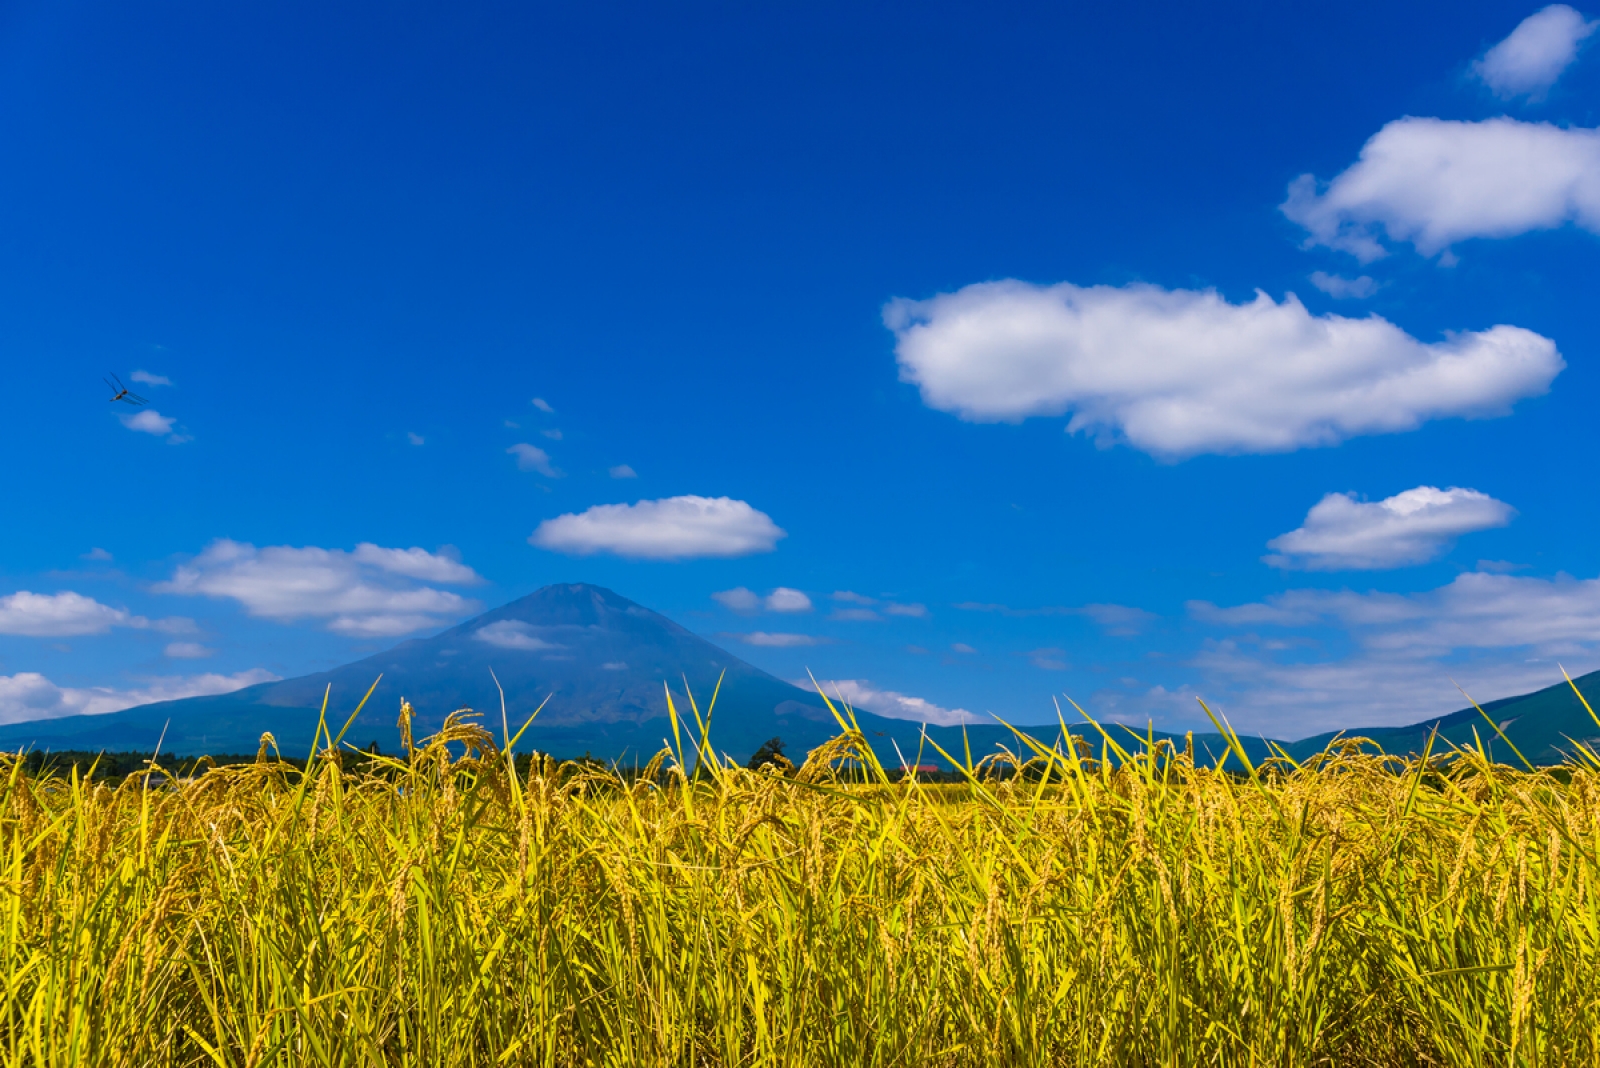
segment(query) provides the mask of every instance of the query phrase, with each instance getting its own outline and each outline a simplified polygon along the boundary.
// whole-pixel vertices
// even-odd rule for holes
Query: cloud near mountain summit
[[[686,495],[656,500],[642,500],[632,504],[595,505],[581,513],[569,513],[542,522],[528,540],[538,547],[581,557],[603,552],[634,559],[677,560],[696,558],[728,558],[773,551],[778,540],[788,535],[767,515],[741,500]]]

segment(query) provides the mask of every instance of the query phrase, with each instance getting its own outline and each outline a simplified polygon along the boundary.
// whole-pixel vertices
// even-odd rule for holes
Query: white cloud
[[[133,414],[119,416],[124,426],[130,429],[160,437],[166,437],[171,444],[180,444],[192,439],[173,430],[175,418],[161,416],[159,412],[150,408],[144,408]]]
[[[758,610],[762,604],[760,596],[747,588],[741,586],[728,590],[712,593],[712,598],[729,610],[741,613],[752,613]]]
[[[81,555],[81,559],[88,561],[99,562],[110,562],[113,558],[111,553],[99,547],[94,547],[88,552]]]
[[[792,633],[776,633],[757,631],[748,633],[725,635],[746,644],[761,647],[784,648],[812,646],[825,643],[823,639],[808,635]]]
[[[753,613],[762,609],[772,612],[785,613],[796,613],[810,611],[813,607],[810,599],[801,591],[784,587],[777,588],[764,598],[743,586],[711,594],[712,598],[729,610],[745,614]]]
[[[1320,191],[1313,175],[1303,175],[1292,182],[1282,212],[1309,232],[1308,245],[1318,244],[1348,252],[1365,263],[1388,254],[1378,235],[1398,243],[1411,243],[1427,257],[1446,251],[1452,244],[1474,238],[1505,238],[1573,223],[1592,232],[1600,232],[1600,131],[1521,122],[1503,117],[1473,122],[1408,117],[1388,123],[1364,145],[1358,160]]]
[[[1361,276],[1351,279],[1318,270],[1313,272],[1308,278],[1316,288],[1336,299],[1365,299],[1375,294],[1380,287],[1370,276]]]
[[[1561,682],[1560,663],[1577,675],[1600,667],[1600,579],[1536,578],[1471,571],[1441,587],[1414,594],[1295,589],[1256,603],[1221,608],[1201,601],[1189,604],[1195,620],[1235,629],[1238,636],[1209,642],[1189,664],[1209,680],[1196,688],[1240,728],[1289,739],[1329,729],[1412,723],[1467,706],[1456,683],[1481,702],[1524,693]],[[1287,640],[1258,633],[1257,628],[1285,628]],[[1332,657],[1318,651],[1347,645],[1349,651]]]
[[[1507,99],[1521,96],[1541,98],[1576,58],[1579,46],[1596,30],[1597,22],[1586,20],[1576,9],[1564,4],[1553,4],[1524,19],[1509,36],[1487,51],[1473,66],[1473,73],[1499,96]]]
[[[1526,693],[1563,682],[1557,662],[1509,656],[1449,661],[1363,654],[1336,661],[1284,662],[1226,641],[1213,643],[1190,663],[1210,680],[1197,692],[1240,731],[1292,740],[1325,731],[1415,723],[1469,706],[1461,691],[1480,702]],[[1574,673],[1600,665],[1592,660],[1567,663]],[[1190,701],[1194,714],[1200,709]]]
[[[1065,659],[1065,650],[1055,647],[1046,647],[1028,651],[1022,655],[1027,656],[1032,665],[1043,670],[1057,671],[1068,670],[1071,666]]]
[[[638,477],[636,471],[629,465],[623,464],[610,467],[608,472],[611,478],[616,479],[630,479]]]
[[[149,621],[71,591],[49,595],[23,590],[0,598],[0,634],[40,637],[59,637],[107,633],[113,626],[136,627],[150,626]]]
[[[173,384],[169,377],[141,370],[135,370],[129,376],[132,381],[153,387],[164,386],[169,386]]]
[[[964,709],[950,709],[939,706],[919,697],[909,696],[895,691],[878,689],[865,680],[842,679],[838,680],[819,680],[818,685],[829,697],[842,700],[852,707],[865,710],[884,717],[938,725],[955,725],[980,721],[978,717]],[[810,687],[810,679],[797,685]]]
[[[1223,608],[1204,602],[1190,602],[1189,611],[1199,621],[1234,626],[1280,626],[1293,628],[1332,624],[1350,629],[1363,648],[1423,656],[1439,655],[1462,649],[1528,649],[1542,655],[1559,655],[1600,647],[1600,579],[1579,580],[1566,575],[1548,579],[1472,571],[1462,574],[1445,586],[1418,594],[1309,590],[1290,590],[1260,602]]]
[[[0,677],[0,723],[14,723],[79,715],[98,715],[153,702],[226,693],[261,683],[276,681],[280,677],[262,669],[251,669],[230,675],[168,676],[145,680],[144,685],[124,690],[102,687],[75,688],[58,686],[40,673],[25,672]]]
[[[541,435],[546,437],[547,439],[559,441],[563,439],[563,433],[558,429],[545,429],[540,431]]]
[[[1017,608],[1002,604],[973,602],[961,602],[954,605],[958,610],[998,614],[1010,618],[1063,617],[1079,616],[1090,619],[1112,636],[1127,637],[1137,635],[1159,619],[1157,615],[1136,607],[1107,603],[1092,603],[1077,607],[1061,606],[1046,606],[1026,608]]]
[[[902,379],[918,384],[925,404],[978,423],[1071,413],[1068,432],[1092,432],[1103,445],[1119,440],[1170,461],[1202,453],[1268,453],[1336,443],[1352,436],[1412,430],[1430,418],[1501,416],[1519,399],[1544,393],[1564,364],[1552,340],[1507,324],[1424,344],[1381,317],[1312,316],[1291,293],[1281,304],[1261,292],[1249,303],[1232,305],[1214,291],[1170,291],[1147,285],[1079,287],[1006,281],[978,284],[924,301],[895,300],[885,307],[884,320],[895,332]]]
[[[538,397],[534,397],[531,401],[532,405],[539,410],[548,414],[554,414],[554,410],[552,406],[542,398]]]
[[[775,588],[765,599],[764,604],[768,611],[782,613],[798,613],[811,611],[813,606],[809,597],[800,590],[784,587]]]
[[[369,614],[337,617],[327,625],[330,631],[350,637],[370,639],[396,637],[441,625],[447,621],[422,613],[391,612],[383,614]]]
[[[352,556],[359,563],[375,567],[381,570],[421,581],[436,582],[454,585],[472,585],[484,581],[473,570],[460,562],[450,547],[433,554],[417,546],[408,549],[384,548],[372,543],[359,543]]]
[[[601,666],[601,670],[610,671],[624,671],[628,669],[627,663],[620,661],[605,662]]]
[[[527,443],[518,443],[508,448],[506,452],[516,457],[519,470],[536,472],[548,478],[562,478],[562,472],[554,467],[549,456],[543,449]]]
[[[855,608],[836,609],[829,618],[848,621],[876,621],[882,618],[879,612],[894,616],[917,618],[925,618],[929,614],[926,606],[919,603],[902,603],[888,602],[847,590],[840,590],[829,595],[833,601],[860,606]]]
[[[564,646],[540,639],[533,633],[533,629],[528,623],[512,620],[500,620],[480,628],[472,634],[475,639],[499,648],[529,651],[543,651],[560,649]]]
[[[542,522],[528,540],[536,546],[577,556],[605,552],[636,559],[673,560],[701,557],[735,557],[773,550],[786,533],[767,516],[745,502],[724,497],[680,496],[658,500],[643,500],[633,504],[596,505],[579,514],[567,514]]]
[[[156,592],[232,599],[242,604],[250,615],[285,623],[306,619],[325,619],[328,630],[356,637],[390,637],[444,624],[477,608],[477,603],[450,591],[409,584],[419,578],[455,585],[478,580],[476,574],[457,561],[419,549],[391,550],[364,543],[354,553],[313,547],[273,546],[259,549],[249,544],[219,538],[190,563],[177,568],[169,581],[156,585]]]
[[[972,646],[968,644],[959,642],[951,645],[951,650],[957,653],[964,654],[976,654],[977,650]]]
[[[201,644],[193,642],[175,642],[167,645],[164,651],[166,657],[174,659],[199,659],[213,656],[213,651]]]
[[[1049,616],[1069,616],[1082,614],[1080,609],[1061,606],[1047,606],[1027,608],[1015,608],[1004,604],[975,602],[960,602],[952,605],[959,610],[998,614],[1010,618],[1023,618]]]
[[[425,438],[413,432],[407,432],[407,439],[410,444],[414,446],[421,446],[425,444]]]
[[[1447,551],[1455,538],[1468,533],[1507,525],[1516,513],[1512,507],[1476,490],[1453,487],[1444,490],[1422,485],[1377,502],[1364,502],[1351,493],[1329,493],[1310,509],[1301,527],[1268,541],[1268,547],[1278,552],[1263,559],[1274,567],[1311,570],[1367,570],[1393,568],[1424,563]]]
[[[1159,617],[1145,610],[1130,606],[1106,603],[1090,603],[1076,610],[1076,614],[1080,614],[1092,620],[1110,635],[1120,637],[1134,637],[1155,622]]]

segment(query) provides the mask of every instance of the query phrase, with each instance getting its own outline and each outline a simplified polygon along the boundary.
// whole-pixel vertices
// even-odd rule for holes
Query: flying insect
[[[114,395],[109,400],[113,403],[121,401],[137,407],[149,403],[145,398],[131,392],[113,372],[110,380],[103,379],[112,390]]]

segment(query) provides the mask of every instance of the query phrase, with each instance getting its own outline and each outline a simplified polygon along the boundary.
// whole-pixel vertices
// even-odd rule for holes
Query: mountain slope
[[[1540,766],[1562,763],[1578,740],[1600,749],[1600,729],[1568,684],[1564,681],[1533,693],[1486,702],[1481,707],[1527,761]],[[1485,743],[1496,758],[1504,762],[1521,763],[1476,708],[1469,707],[1451,714],[1402,727],[1353,730],[1341,733],[1371,738],[1387,752],[1403,755],[1421,753],[1435,727],[1441,740],[1460,746],[1475,744],[1475,735]],[[1286,749],[1298,760],[1322,750],[1337,734],[1327,733],[1293,742]],[[1600,709],[1600,671],[1573,680],[1590,704]],[[1436,751],[1445,748],[1436,742]]]
[[[362,747],[375,740],[386,752],[398,750],[397,712],[402,697],[413,703],[417,738],[436,730],[450,711],[466,706],[479,710],[498,736],[501,705],[490,669],[500,678],[513,731],[549,698],[525,746],[569,757],[587,752],[607,758],[649,758],[669,733],[663,684],[670,683],[686,716],[685,681],[703,709],[722,676],[712,734],[718,749],[745,756],[775,734],[793,746],[819,743],[838,729],[822,700],[733,656],[673,622],[604,588],[581,585],[550,586],[430,638],[406,641],[387,651],[326,672],[250,687],[230,694],[156,703],[101,716],[81,716],[0,727],[0,748],[152,749],[165,731],[164,752],[254,752],[263,731],[271,731],[285,754],[303,755],[311,743],[324,690],[329,692],[328,719],[340,726],[375,680],[379,684],[345,739]],[[907,726],[868,715],[862,725],[904,733]]]

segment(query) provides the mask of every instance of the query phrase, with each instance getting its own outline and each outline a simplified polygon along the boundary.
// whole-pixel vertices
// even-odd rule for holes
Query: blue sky
[[[1592,294],[1600,265],[1600,57],[1588,12],[1506,3],[1348,4],[1329,14],[1268,4],[616,6],[21,3],[0,10],[0,350],[9,405],[0,427],[0,721],[87,711],[320,670],[557,581],[595,581],[667,614],[780,676],[838,680],[867,707],[951,719],[965,712],[1038,722],[1064,692],[1102,716],[1179,728],[1200,724],[1199,694],[1248,729],[1292,737],[1328,727],[1409,721],[1462,704],[1452,679],[1487,700],[1600,667],[1600,566],[1591,478],[1600,351]],[[151,404],[109,405],[100,379],[114,371]]]

